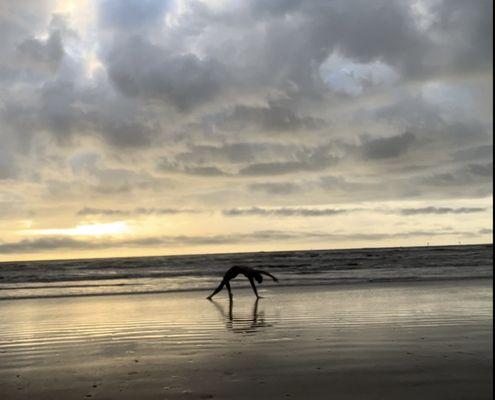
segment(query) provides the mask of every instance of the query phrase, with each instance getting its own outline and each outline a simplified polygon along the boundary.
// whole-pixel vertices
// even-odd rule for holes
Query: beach
[[[294,287],[270,286],[261,291],[262,299],[256,302],[251,291],[234,287],[234,299],[231,304],[223,291],[212,302],[205,299],[207,291],[190,291],[176,293],[96,296],[9,300],[0,301],[0,390],[4,399],[280,399],[492,399],[492,279],[473,280],[453,281]]]

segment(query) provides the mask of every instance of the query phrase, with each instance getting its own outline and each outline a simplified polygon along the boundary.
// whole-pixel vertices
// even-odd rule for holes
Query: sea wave
[[[478,279],[493,277],[493,254],[492,245],[456,246],[376,249],[296,251],[177,256],[48,261],[0,263],[0,300],[51,297],[154,293],[205,290],[215,287],[225,271],[233,265],[242,265],[270,271],[277,276],[281,286],[335,285],[380,282],[380,283],[416,281]],[[247,281],[239,278],[233,282],[233,287],[247,287]]]

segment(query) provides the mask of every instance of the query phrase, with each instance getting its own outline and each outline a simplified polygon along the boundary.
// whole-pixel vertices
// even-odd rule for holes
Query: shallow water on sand
[[[90,397],[109,399],[213,399],[347,398],[372,399],[424,399],[491,398],[492,280],[461,281],[295,288],[279,287],[262,290],[263,299],[255,301],[250,290],[236,290],[233,303],[222,292],[212,301],[205,300],[206,292],[60,298],[60,299],[3,300],[0,309],[0,389],[4,399],[77,399]]]
[[[397,284],[387,287],[376,284],[331,288],[274,288],[262,291],[263,298],[256,302],[248,290],[238,290],[233,302],[229,302],[224,293],[220,293],[213,302],[205,300],[202,292],[171,294],[3,301],[0,311],[0,353],[2,361],[0,369],[27,368],[92,362],[96,358],[115,353],[122,357],[161,357],[163,349],[178,356],[192,352],[196,354],[222,349],[231,345],[264,347],[276,343],[278,351],[285,351],[304,340],[305,336],[320,335],[321,343],[305,344],[307,352],[312,347],[317,352],[322,343],[333,351],[364,342],[369,349],[376,339],[378,344],[393,336],[397,346],[397,332],[406,337],[428,329],[468,326],[474,329],[485,326],[492,319],[491,280],[456,283]]]

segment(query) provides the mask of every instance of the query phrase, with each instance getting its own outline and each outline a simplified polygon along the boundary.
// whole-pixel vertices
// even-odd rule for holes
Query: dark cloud
[[[100,135],[111,144],[120,147],[126,147],[130,148],[150,146],[154,137],[156,132],[154,131],[153,127],[148,126],[142,122],[134,120],[127,121],[111,120],[113,121],[103,120],[101,126],[98,130]]]
[[[407,171],[395,171],[395,167],[391,169],[384,168],[372,173],[362,176],[351,177],[326,175],[314,180],[306,181],[305,188],[298,193],[310,193],[314,196],[314,190],[320,189],[332,196],[333,201],[360,201],[364,199],[368,201],[393,200],[429,200],[464,198],[481,198],[489,196],[492,192],[492,182],[491,175],[482,175],[491,173],[486,165],[482,164],[479,169],[475,167],[477,174],[473,170],[473,166],[467,166],[444,168],[444,172],[438,172],[437,168],[430,167],[422,169]]]
[[[303,0],[273,0],[268,3],[261,0],[255,0],[251,2],[252,6],[252,11],[254,15],[261,16],[273,16],[290,15],[291,12],[298,8],[301,4]]]
[[[416,139],[413,133],[407,132],[401,135],[386,138],[382,138],[365,141],[362,146],[362,150],[365,158],[372,159],[381,159],[398,157],[409,149]]]
[[[375,170],[370,170],[368,174],[351,176],[347,175],[338,176],[332,175],[325,175],[313,180],[306,180],[304,194],[311,190],[311,195],[315,196],[313,190],[322,190],[332,196],[333,201],[360,201],[364,199],[368,201],[393,200],[430,200],[464,198],[482,198],[492,195],[492,173],[491,162],[470,165],[445,164],[442,169],[436,165],[417,166],[413,168],[389,168],[381,166]]]
[[[429,8],[434,24],[422,28],[412,5],[399,1],[376,1],[371,3],[363,0],[355,3],[318,1],[310,2],[277,2],[276,6],[249,1],[244,7],[231,6],[213,12],[207,5],[194,4],[180,17],[178,26],[166,26],[167,34],[150,42],[141,30],[137,36],[129,37],[137,25],[142,28],[164,22],[167,3],[152,2],[121,4],[113,1],[103,5],[101,12],[101,26],[116,30],[114,39],[105,49],[107,67],[114,83],[125,95],[164,100],[183,111],[187,111],[202,103],[215,99],[221,92],[236,93],[270,88],[293,99],[321,100],[328,90],[319,75],[319,67],[335,51],[358,63],[372,63],[378,60],[396,69],[406,78],[416,79],[440,75],[446,71],[457,73],[487,68],[487,62],[463,62],[472,59],[474,53],[487,60],[486,54],[491,54],[490,16],[491,2],[482,0],[456,7],[449,6],[448,2]],[[301,117],[298,110],[281,106],[268,98],[269,107],[238,105],[230,117],[240,124],[257,122],[264,130],[290,130],[320,126],[319,118]],[[453,21],[463,15],[460,34]],[[463,40],[449,41],[450,35],[461,36]],[[256,23],[264,25],[264,30],[253,29]],[[190,51],[196,44],[196,54]],[[230,40],[223,38],[227,31]]]
[[[105,0],[99,3],[99,18],[100,26],[106,28],[114,28],[125,31],[147,26],[161,21],[165,15],[164,15],[171,2],[167,0]]]
[[[229,175],[224,171],[223,171],[217,167],[213,166],[203,166],[199,167],[186,167],[183,171],[184,173],[193,175],[206,176],[204,177],[211,176],[224,176]]]
[[[434,214],[438,215],[451,214],[465,214],[480,213],[488,210],[483,207],[461,207],[457,208],[447,207],[438,207],[430,206],[428,207],[391,209],[377,208],[368,209],[362,208],[297,208],[293,207],[273,208],[254,207],[246,208],[235,208],[222,210],[222,214],[227,217],[248,216],[277,217],[318,217],[333,216],[353,213],[357,212],[370,211],[391,214],[398,214],[406,216],[412,216],[426,214]],[[132,209],[108,209],[85,207],[76,213],[80,216],[90,216],[94,215],[115,216],[162,215],[193,214],[205,212],[201,209],[181,208],[146,208],[140,207]]]
[[[149,215],[172,215],[186,213],[198,213],[203,211],[195,209],[177,208],[141,208],[141,207],[129,210],[119,209],[106,209],[89,207],[85,207],[77,212],[77,215],[82,216],[102,215],[107,216],[126,216]]]
[[[124,105],[119,99],[111,98],[106,94],[94,89],[76,86],[74,82],[70,81],[57,80],[49,82],[43,86],[41,90],[39,115],[41,121],[57,139],[64,143],[76,136],[86,135],[99,137],[112,146],[123,148],[145,147],[150,145],[158,129],[153,119],[147,121],[136,109],[132,110],[128,105]]]
[[[48,238],[25,239],[17,242],[7,243],[0,243],[0,254],[12,254],[35,253],[42,251],[59,250],[81,250],[103,248],[107,247],[108,244],[88,242],[65,237],[52,237]]]
[[[107,62],[109,76],[117,88],[126,96],[147,98],[165,101],[181,111],[187,111],[200,104],[207,102],[219,94],[223,82],[227,77],[222,65],[217,61],[210,59],[200,59],[192,53],[171,54],[169,49],[160,47],[149,42],[141,37],[133,37],[123,43],[119,43],[111,49]]]
[[[19,170],[13,154],[6,147],[0,146],[0,180],[13,179],[17,177]],[[0,135],[0,142],[3,138]]]
[[[323,169],[328,166],[332,165],[336,162],[336,158],[329,157],[328,160],[314,161],[297,161],[275,162],[258,163],[249,165],[243,168],[239,171],[240,175],[253,176],[279,175],[309,171],[318,171]]]
[[[0,12],[0,35],[3,39],[0,43],[0,49],[2,52],[2,57],[0,61],[0,72],[3,73],[9,72],[9,78],[16,77],[19,67],[10,63],[15,60],[18,55],[17,46],[22,42],[30,38],[34,38],[36,32],[46,24],[46,20],[49,19],[50,11],[47,6],[47,0],[28,0],[21,2],[13,0],[3,0]]]
[[[199,145],[191,144],[187,152],[183,152],[177,155],[176,158],[179,162],[186,163],[230,163],[234,164],[250,162],[262,155],[267,156],[268,149],[274,146],[267,143],[241,143],[232,143],[215,146],[211,145]]]
[[[101,139],[109,148],[126,149],[149,147],[157,136],[159,128],[156,118],[144,115],[138,105],[134,106],[114,96],[111,91],[106,91],[107,87],[96,88],[78,84],[72,80],[56,79],[47,81],[33,92],[28,98],[17,99],[15,96],[6,98],[0,113],[6,131],[11,133],[11,144],[21,143],[26,148],[32,145],[33,141],[47,133],[56,140],[58,144],[67,148],[74,147],[79,139],[89,137]]]
[[[434,214],[438,215],[449,214],[466,214],[479,213],[488,210],[482,207],[462,207],[458,208],[444,207],[431,207],[393,209],[373,208],[369,209],[361,208],[349,208],[345,209],[337,208],[325,208],[321,209],[309,208],[263,208],[259,207],[226,209],[222,211],[223,215],[230,217],[243,216],[265,216],[270,217],[274,216],[281,217],[313,217],[332,216],[367,211],[389,214],[398,214],[406,216],[410,216],[426,214]]]
[[[321,13],[319,34],[333,34],[339,48],[345,55],[363,62],[368,62],[378,59],[382,59],[400,69],[406,74],[418,74],[422,69],[426,49],[431,43],[427,36],[423,36],[418,29],[407,3],[397,1],[389,2],[380,1],[372,3],[365,1],[359,1],[352,5],[345,6],[341,3],[335,7],[317,7]],[[359,8],[360,12],[355,12],[355,6]],[[325,23],[332,23],[325,28]]]
[[[159,171],[170,172],[175,172],[193,175],[210,176],[257,176],[280,175],[301,172],[319,171],[336,164],[339,159],[331,153],[332,148],[329,144],[313,148],[302,146],[294,146],[289,152],[290,146],[272,146],[268,145],[260,152],[266,154],[275,151],[272,155],[276,158],[276,151],[280,152],[287,161],[262,162],[245,163],[236,171],[227,171],[220,166],[204,164],[208,162],[221,162],[229,164],[239,164],[242,159],[249,160],[260,157],[256,150],[262,146],[239,143],[239,147],[235,144],[219,146],[191,146],[189,152],[179,153],[173,161],[167,157],[162,158],[157,167]],[[237,162],[230,161],[237,154],[241,157]]]
[[[62,42],[60,33],[57,31],[51,33],[46,40],[35,39],[35,38],[25,40],[18,45],[18,50],[22,58],[26,61],[34,64],[43,66],[53,71],[57,69],[65,53]]]
[[[77,102],[77,94],[73,82],[67,81],[50,81],[42,86],[40,100],[40,111],[39,109],[40,118],[52,134],[64,141],[68,139],[71,134],[79,128],[85,129],[84,118],[81,112],[81,109],[76,106]]]
[[[466,120],[468,121],[458,121],[450,122],[444,121],[440,132],[433,132],[442,138],[458,144],[463,144],[472,145],[473,140],[484,142],[486,145],[490,136],[488,127],[484,124],[478,121]]]
[[[481,147],[491,145],[491,122],[478,120],[452,114],[452,110],[446,111],[440,106],[422,97],[416,97],[402,96],[389,104],[375,109],[371,116],[389,126],[398,127],[407,132],[399,136],[391,137],[392,155],[394,146],[405,151],[409,147],[421,148],[426,154],[441,157],[453,154],[471,147]],[[438,96],[437,102],[446,103],[452,99],[441,93],[441,87],[432,96]],[[463,101],[460,93],[456,93],[460,102]],[[406,148],[401,149],[401,145]]]
[[[400,70],[404,76],[416,79],[421,76],[441,75],[446,72],[457,73],[490,68],[492,56],[492,2],[488,0],[480,0],[471,2],[455,1],[446,1],[436,2],[434,6],[426,5],[434,23],[422,26],[412,4],[400,1],[377,1],[371,2],[363,0],[351,3],[341,1],[331,2],[323,1],[303,2],[287,1],[283,2],[277,1],[275,6],[255,2],[253,8],[258,16],[264,16],[279,23],[289,15],[296,20],[305,21],[299,24],[293,23],[293,33],[290,29],[284,30],[274,23],[291,46],[301,46],[298,53],[305,63],[290,62],[292,66],[302,68],[301,63],[309,69],[310,61],[321,60],[336,48],[349,58],[365,63],[377,60],[382,60]],[[272,39],[268,43],[273,46],[274,56],[286,62],[291,55],[282,41]],[[297,40],[296,31],[303,40]],[[460,40],[451,40],[454,36]]]
[[[278,216],[289,217],[293,216],[302,217],[308,217],[331,216],[343,214],[354,211],[356,210],[338,209],[318,209],[296,208],[287,208],[269,209],[257,207],[252,207],[243,209],[239,208],[230,209],[222,211],[223,215],[228,216]]]
[[[434,198],[478,198],[490,196],[493,190],[492,175],[492,171],[491,164],[482,164],[463,165],[459,167],[455,166],[450,168],[446,168],[444,172],[426,172],[410,179],[408,183],[411,188],[415,188],[418,192],[418,196]],[[407,181],[399,182],[396,184],[406,185]]]
[[[167,158],[163,158],[157,165],[157,169],[162,172],[171,173],[180,173],[190,175],[202,176],[207,177],[213,177],[226,176],[230,174],[215,166],[192,166],[182,165],[182,163],[171,161]]]
[[[128,210],[108,209],[101,209],[89,207],[85,207],[77,212],[77,215],[82,216],[102,215],[109,216],[127,216],[132,214],[132,211]]]
[[[491,178],[493,175],[493,162],[489,163],[471,164],[467,166],[468,172],[474,175],[480,176],[486,178]]]
[[[267,175],[278,175],[299,172],[307,172],[324,170],[330,166],[334,165],[338,162],[338,158],[331,153],[331,146],[321,146],[314,149],[305,149],[295,154],[294,155],[295,160],[279,162],[270,162],[250,164],[240,169],[239,174],[242,175],[260,176]]]
[[[321,169],[311,165],[304,162],[298,161],[287,161],[285,162],[272,162],[260,163],[249,165],[241,169],[239,173],[242,175],[261,176],[268,175],[279,175],[292,173],[296,172],[316,170]]]
[[[298,192],[300,189],[299,185],[289,182],[269,182],[265,183],[257,183],[249,185],[249,190],[256,192],[263,192],[274,195],[285,195]]]
[[[266,107],[259,107],[239,105],[235,107],[231,113],[227,115],[223,123],[224,129],[239,130],[248,129],[252,130],[255,127],[263,132],[290,132],[302,130],[314,130],[324,127],[325,123],[323,119],[306,116],[300,116],[295,111],[271,101]]]
[[[493,144],[484,144],[455,151],[453,155],[452,154],[452,159],[456,161],[478,161],[486,159],[493,159]]]
[[[429,207],[419,208],[404,208],[399,210],[400,214],[410,216],[414,215],[429,214],[435,214],[439,215],[444,214],[465,214],[478,213],[486,211],[486,208],[480,207],[462,207],[458,208],[444,207],[433,207]]]
[[[110,195],[117,194],[115,195],[129,194],[135,192],[153,191],[173,187],[174,183],[169,179],[157,177],[144,170],[134,169],[126,166],[126,168],[109,166],[101,156],[97,153],[87,152],[89,153],[82,152],[76,154],[69,158],[68,162],[73,178],[79,180],[79,185],[74,185],[69,182],[57,181],[47,182],[50,189],[74,190],[78,190],[88,191],[93,194]]]
[[[444,67],[460,71],[491,69],[493,61],[493,2],[489,0],[478,0],[467,2],[460,0],[444,0],[434,5],[432,9],[436,18],[431,30],[437,37],[442,39],[443,49],[449,55],[444,59],[451,64]]]
[[[418,179],[430,186],[455,186],[462,185],[465,187],[478,184],[485,185],[491,182],[491,178],[493,173],[493,163],[481,163],[477,164],[471,164],[457,168],[449,172],[441,173],[437,173]]]

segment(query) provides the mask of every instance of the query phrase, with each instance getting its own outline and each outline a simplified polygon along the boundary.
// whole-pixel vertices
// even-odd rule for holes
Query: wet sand
[[[225,292],[220,293],[213,302],[204,299],[206,292],[201,292],[0,301],[0,392],[3,399],[286,399],[492,399],[492,280],[473,281],[290,288],[269,286],[260,293],[265,297],[255,303],[251,290],[234,290],[235,297],[231,308]]]

